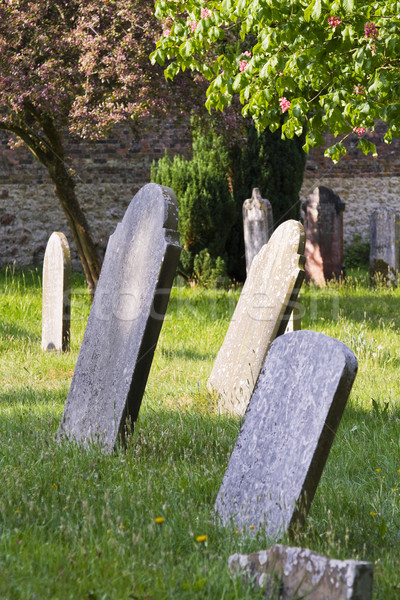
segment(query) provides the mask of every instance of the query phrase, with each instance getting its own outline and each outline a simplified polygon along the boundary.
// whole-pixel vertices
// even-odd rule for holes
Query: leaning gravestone
[[[73,378],[59,430],[59,436],[85,443],[97,442],[108,452],[112,451],[120,437],[124,438],[126,427],[137,418],[158,337],[160,332],[180,254],[177,229],[178,219],[177,199],[171,189],[155,184],[148,184],[141,189],[132,200],[121,223],[110,238]]]
[[[304,277],[304,246],[305,240],[303,226],[298,221],[290,220],[277,227],[267,245],[266,243],[254,259],[222,346],[215,361],[208,383],[209,390],[219,396],[218,408],[222,412],[228,412],[240,415],[244,414],[269,347],[275,337],[284,333],[295,301]]]
[[[256,531],[262,529],[271,539],[275,539],[295,529],[303,523],[311,504],[357,371],[357,361],[353,353],[342,343],[323,334],[311,331],[297,331],[277,338],[271,346],[262,369],[215,503],[215,509],[224,524],[233,523],[237,529]]]
[[[50,237],[45,252],[43,268],[42,297],[42,339],[41,346],[43,350],[55,350],[60,352],[69,350],[70,336],[70,309],[71,287],[71,261],[69,245],[66,236],[60,232],[54,232]]]
[[[399,266],[399,245],[400,223],[400,215],[388,207],[383,206],[374,210],[370,217],[370,280],[372,284],[378,280],[384,280],[388,285],[396,283]]]
[[[266,244],[271,236],[273,231],[273,217],[271,203],[267,200],[262,198],[258,188],[253,188],[252,193],[252,197],[244,202],[242,207],[246,265],[246,271],[248,275],[253,260],[264,244]]]
[[[306,238],[305,254],[306,258],[305,268],[306,280],[310,280],[319,286],[325,286],[327,280],[335,279],[339,280],[343,273],[343,213],[345,205],[337,195],[329,188],[321,186],[315,188],[313,192],[302,206],[304,213],[304,223]]]

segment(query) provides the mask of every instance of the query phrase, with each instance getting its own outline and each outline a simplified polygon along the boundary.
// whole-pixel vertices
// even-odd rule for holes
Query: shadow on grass
[[[39,343],[41,340],[41,336],[35,334],[28,330],[19,326],[18,326],[11,322],[7,321],[2,321],[0,324],[0,336],[5,338],[8,342],[12,342],[13,339],[24,340],[28,340],[35,343]]]
[[[168,349],[161,347],[161,355],[166,358],[171,359],[178,359],[198,361],[211,361],[215,359],[215,353],[211,352],[201,353],[195,350],[190,348],[180,349]]]

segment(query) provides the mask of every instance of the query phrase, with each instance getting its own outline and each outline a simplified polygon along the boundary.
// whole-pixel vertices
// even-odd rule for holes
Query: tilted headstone
[[[246,272],[249,272],[253,259],[260,250],[263,245],[267,243],[273,232],[273,216],[271,204],[267,199],[263,199],[258,188],[253,188],[252,193],[252,197],[244,202],[242,207],[244,235],[245,248]]]
[[[231,571],[236,575],[242,575],[251,580],[255,585],[264,588],[264,595],[269,599],[277,596],[271,595],[278,586],[279,590],[279,600],[292,600],[296,598],[308,600],[371,600],[373,583],[373,564],[363,561],[331,559],[317,554],[306,548],[293,547],[276,544],[266,550],[247,555],[235,554],[229,557],[228,564]]]
[[[219,396],[218,406],[220,411],[241,415],[245,412],[267,352],[275,337],[284,333],[295,301],[304,277],[304,247],[305,239],[303,227],[298,221],[289,220],[278,227],[254,259],[223,343],[215,361],[208,383],[209,390]]]
[[[320,286],[324,286],[327,280],[335,279],[339,280],[344,274],[343,257],[343,213],[345,205],[338,196],[329,188],[322,186],[316,187],[306,202],[302,206],[304,213],[304,225],[306,237],[305,255],[306,259],[305,267],[306,279],[311,281]]]
[[[49,239],[44,256],[42,290],[42,340],[41,345],[42,349],[47,351],[54,350],[60,352],[69,350],[70,336],[70,312],[71,290],[71,259],[69,246],[66,236],[60,232],[53,232]]]
[[[372,284],[378,280],[385,281],[388,285],[396,283],[399,269],[399,245],[400,223],[400,216],[395,210],[382,206],[373,211],[370,217],[370,279]]]
[[[357,361],[353,353],[342,343],[321,333],[303,330],[281,336],[274,341],[267,355],[215,503],[215,509],[225,525],[231,522],[237,528],[255,532],[262,529],[273,540],[297,528],[303,523],[311,504],[357,371]]]
[[[154,352],[162,325],[180,253],[177,228],[178,220],[177,200],[171,189],[155,184],[148,184],[141,189],[132,200],[121,222],[110,238],[78,359],[59,430],[59,436],[85,443],[93,441],[103,446],[106,451],[112,452],[120,436],[124,438],[126,426],[135,421],[138,415]]]

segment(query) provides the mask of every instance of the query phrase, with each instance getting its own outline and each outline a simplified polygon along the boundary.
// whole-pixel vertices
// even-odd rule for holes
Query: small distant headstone
[[[304,247],[305,239],[303,227],[298,221],[289,220],[278,227],[270,238],[268,244],[264,245],[253,261],[222,346],[217,356],[207,385],[211,392],[217,393],[219,400],[218,406],[220,411],[241,415],[245,412],[266,354],[275,337],[284,333],[295,301],[304,277]]]
[[[246,264],[246,272],[249,272],[253,259],[263,246],[267,243],[273,232],[273,216],[271,204],[267,199],[263,199],[258,188],[253,188],[252,193],[252,197],[244,202],[242,206]]]
[[[321,333],[303,330],[283,335],[274,341],[267,355],[215,503],[215,510],[225,525],[231,522],[238,529],[255,532],[262,529],[271,539],[275,539],[297,528],[303,523],[312,501],[357,371],[357,361],[353,353],[342,343]]]
[[[113,450],[120,436],[124,438],[127,425],[137,419],[154,352],[163,321],[180,253],[177,228],[178,220],[177,200],[171,189],[155,184],[148,184],[141,189],[132,200],[121,223],[110,238],[74,374],[59,430],[59,436],[85,443],[96,442],[109,452]]]
[[[370,217],[370,277],[371,283],[378,281],[385,281],[388,285],[396,284],[399,267],[399,245],[400,223],[400,216],[395,210],[382,206],[373,211]]]
[[[60,352],[69,350],[70,336],[70,309],[71,287],[71,259],[69,246],[66,236],[60,232],[53,232],[49,239],[44,256],[42,290],[42,340],[41,345],[42,349],[47,351],[54,350]]]
[[[278,597],[272,595],[275,590],[279,588],[279,600],[292,600],[296,598],[303,598],[307,600],[371,600],[373,583],[373,564],[368,562],[351,560],[338,560],[319,555],[309,549],[286,546],[280,544],[276,544],[269,549],[247,555],[237,554],[230,556],[228,562],[230,570],[236,575],[242,575],[254,582],[257,586],[265,588],[264,595],[270,600]]]
[[[335,279],[339,280],[344,274],[343,257],[343,213],[345,205],[338,196],[329,188],[320,186],[315,188],[307,200],[302,206],[304,213],[304,225],[306,236],[306,245],[305,250],[306,262],[305,266],[306,280],[310,280],[320,286],[324,286],[328,280]]]

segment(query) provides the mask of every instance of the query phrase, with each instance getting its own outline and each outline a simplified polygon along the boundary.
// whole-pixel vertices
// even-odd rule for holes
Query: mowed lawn
[[[63,354],[41,352],[41,277],[38,271],[0,270],[0,599],[5,600],[126,600],[193,600],[242,600],[260,598],[260,590],[230,575],[227,566],[228,557],[235,552],[246,553],[266,548],[270,542],[263,535],[221,527],[214,519],[213,505],[240,427],[240,420],[217,415],[214,399],[207,394],[206,383],[241,289],[220,290],[174,287],[138,420],[125,448],[110,456],[93,447],[85,451],[71,443],[57,444],[56,434],[91,305],[81,275],[73,276],[71,351]],[[306,524],[290,544],[305,547],[334,558],[368,560],[375,564],[374,600],[400,599],[400,290],[383,287],[370,289],[365,271],[353,271],[344,284],[333,284],[322,290],[309,285],[302,288],[303,328],[316,330],[345,342],[359,359],[359,371]]]

